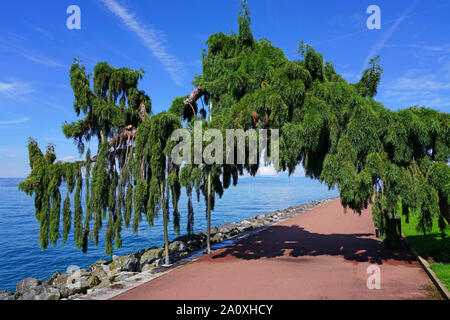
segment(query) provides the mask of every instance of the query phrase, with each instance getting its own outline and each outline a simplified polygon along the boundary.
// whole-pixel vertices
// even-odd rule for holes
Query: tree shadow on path
[[[274,226],[231,245],[219,253],[212,256],[212,259],[224,258],[230,256],[241,259],[250,260],[265,258],[315,256],[325,255],[336,256],[341,256],[346,260],[358,262],[366,262],[380,264],[388,260],[411,263],[416,259],[404,249],[394,250],[389,248],[379,240],[372,238],[373,234],[368,233],[358,234],[324,234],[312,233],[298,226]]]

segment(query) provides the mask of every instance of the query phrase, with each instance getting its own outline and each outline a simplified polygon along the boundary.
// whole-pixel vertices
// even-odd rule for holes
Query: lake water
[[[109,259],[105,255],[103,237],[101,235],[98,248],[91,244],[88,253],[84,254],[75,248],[73,234],[73,225],[67,242],[63,245],[60,240],[55,248],[51,244],[47,250],[42,251],[39,246],[39,225],[35,218],[33,199],[17,189],[17,183],[23,179],[0,179],[0,289],[15,291],[16,284],[19,280],[30,277],[34,277],[40,280],[47,280],[56,269],[64,273],[70,265],[74,265],[83,268],[87,268],[94,262],[101,259]],[[215,210],[212,214],[212,225],[219,226],[229,222],[235,222],[261,214],[316,200],[339,196],[336,190],[329,191],[326,186],[305,177],[283,177],[274,178],[270,177],[242,178],[237,185],[226,190],[221,200],[217,198]],[[131,228],[122,231],[123,246],[120,250],[115,250],[114,254],[119,255],[134,253],[142,249],[154,246],[163,246],[163,234],[162,215],[150,229],[144,217],[140,225],[138,235],[133,234]],[[197,203],[195,192],[193,202],[195,213],[195,233],[206,229],[205,206],[203,202]],[[186,234],[187,218],[187,198],[183,189],[179,205],[181,235]],[[169,241],[177,237],[170,221],[169,230]],[[104,226],[102,235],[106,232]]]

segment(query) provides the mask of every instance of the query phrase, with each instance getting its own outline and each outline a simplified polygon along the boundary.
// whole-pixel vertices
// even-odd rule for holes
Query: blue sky
[[[200,54],[209,35],[215,33],[237,31],[238,0],[147,1],[117,0],[51,0],[2,2],[0,14],[0,177],[25,177],[28,173],[27,137],[37,138],[42,148],[49,143],[55,143],[59,160],[78,159],[76,146],[61,133],[61,123],[77,120],[72,106],[74,100],[69,80],[69,67],[75,57],[80,57],[90,72],[99,61],[106,61],[117,67],[144,68],[146,72],[140,87],[152,97],[154,113],[168,109],[174,97],[188,94],[192,89],[191,82],[195,74],[201,74]],[[408,1],[349,1],[249,0],[253,31],[256,38],[266,37],[293,59],[297,58],[296,50],[300,39],[312,45],[329,61],[333,61],[337,71],[350,82],[357,82],[368,59],[380,53],[384,72],[377,99],[392,110],[417,105],[450,112],[450,0]],[[68,30],[66,26],[67,6],[75,4],[81,8],[81,30]],[[367,6],[377,4],[381,10],[381,30],[368,30],[366,26]]]

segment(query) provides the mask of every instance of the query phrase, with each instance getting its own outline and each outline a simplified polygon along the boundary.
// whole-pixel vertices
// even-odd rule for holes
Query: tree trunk
[[[207,253],[210,254],[211,252],[211,245],[210,241],[211,229],[211,177],[211,172],[209,172],[208,175],[208,191],[207,189],[208,197],[207,195],[208,200],[207,207],[208,205],[207,216]],[[212,102],[210,102],[210,113],[209,118],[210,124],[212,121]]]
[[[160,185],[161,191],[161,202],[163,214],[164,232],[164,237],[165,245],[164,249],[165,253],[165,265],[170,265],[169,254],[168,231],[167,220],[166,208],[166,204],[164,190],[164,181],[161,181]]]
[[[207,225],[207,253],[210,254],[211,252],[210,238],[211,230],[211,172],[209,172],[208,175],[208,202]]]
[[[205,92],[201,88],[197,87],[191,93],[188,98],[185,99],[184,104],[187,105],[192,105],[199,99],[203,96]]]
[[[448,203],[447,199],[443,195],[439,194],[439,203],[441,215],[445,218],[448,223],[450,223],[450,215]]]

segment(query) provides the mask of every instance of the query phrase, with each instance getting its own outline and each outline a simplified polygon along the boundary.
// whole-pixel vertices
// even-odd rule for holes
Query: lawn
[[[406,217],[402,216],[402,232],[405,237],[407,237],[408,241],[416,250],[418,254],[424,258],[430,263],[431,269],[435,272],[438,277],[446,286],[450,291],[450,226],[447,226],[446,235],[445,237],[442,236],[438,226],[437,219],[433,222],[433,229],[430,234],[424,235],[416,230],[417,221],[417,217],[411,214],[409,223],[406,223]]]

